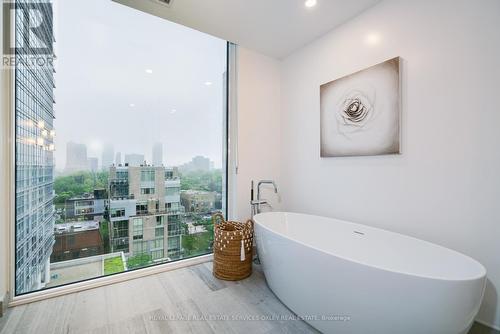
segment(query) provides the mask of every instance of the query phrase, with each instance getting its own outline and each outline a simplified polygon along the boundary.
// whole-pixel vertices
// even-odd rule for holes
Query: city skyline
[[[58,57],[57,70],[51,66],[39,71],[17,69],[16,76],[16,210],[15,295],[22,294],[164,262],[210,253],[213,241],[210,214],[223,208],[224,191],[222,170],[213,170],[215,165],[222,166],[224,133],[224,76],[226,56],[226,42],[168,22],[129,10],[115,3],[90,0],[86,2],[56,1],[55,12],[48,11],[50,23],[54,12],[64,30],[55,28],[59,47],[54,52]],[[151,52],[140,58],[145,63],[137,65],[136,45],[128,45],[129,36],[150,33],[155,42],[171,35],[171,43],[150,44]],[[43,35],[44,44],[55,43],[50,28]],[[23,26],[22,16],[16,16],[16,34]],[[181,203],[181,193],[188,208],[187,214]],[[117,15],[112,20],[107,14],[110,9]],[[187,173],[187,171],[210,171],[214,173]],[[85,263],[72,261],[86,257]],[[186,169],[184,176],[180,172],[181,166]],[[118,85],[110,85],[109,80],[116,81]],[[117,162],[129,165],[116,167]],[[93,173],[74,173],[87,170]],[[133,19],[137,25],[129,25]]]
[[[155,143],[152,149],[152,164],[158,166],[162,166],[164,163],[163,159],[164,155],[163,144],[161,143]]]
[[[152,161],[151,148],[157,141],[163,144],[163,160],[165,165],[176,165],[184,163],[197,155],[209,157],[218,167],[222,167],[222,136],[209,136],[214,133],[223,133],[223,82],[226,65],[225,61],[226,45],[225,41],[150,15],[136,11],[113,2],[90,0],[85,2],[73,1],[55,1],[56,22],[57,86],[55,91],[57,98],[56,113],[55,164],[58,171],[64,170],[66,158],[66,144],[71,141],[87,145],[87,156],[98,157],[101,162],[104,148],[113,144],[115,154],[139,153],[145,155],[146,160]],[[167,43],[156,43],[152,49],[141,40],[146,31],[150,40],[161,41],[164,36],[170,36]],[[139,55],[136,50],[147,50]],[[198,52],[201,47],[205,52]]]
[[[101,158],[92,156],[88,154],[88,148],[86,144],[77,143],[70,141],[66,147],[66,160],[63,168],[58,169],[58,171],[63,171],[66,173],[89,170],[97,171],[97,169],[106,170],[113,165],[117,166],[121,164],[130,163],[127,159],[133,159],[135,165],[139,165],[146,161],[146,164],[157,166],[176,167],[184,168],[187,170],[208,170],[217,168],[214,162],[208,157],[197,155],[193,156],[190,160],[182,162],[178,164],[172,165],[159,164],[155,163],[155,153],[159,154],[158,148],[161,146],[161,143],[155,143],[152,148],[152,158],[148,159],[144,153],[128,153],[116,152],[111,161],[111,165],[107,166],[103,164],[104,158],[104,154]],[[161,154],[157,160],[162,162],[164,150],[161,150]],[[112,146],[107,149],[113,149]],[[122,162],[122,154],[124,158]]]

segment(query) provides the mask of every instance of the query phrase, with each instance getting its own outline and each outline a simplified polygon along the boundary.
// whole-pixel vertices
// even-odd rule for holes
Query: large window
[[[144,182],[154,182],[155,180],[155,170],[145,169],[147,170],[141,170],[141,181]]]
[[[210,253],[213,241],[213,229],[210,218],[215,211],[226,211],[227,42],[110,1],[94,0],[57,0],[33,7],[25,1],[20,1],[15,17],[16,60],[21,60],[32,52],[25,45],[32,39],[27,22],[43,23],[42,33],[36,34],[38,47],[44,45],[50,56],[57,56],[56,61],[39,66],[16,66],[15,73],[16,158],[16,295],[122,272]]]

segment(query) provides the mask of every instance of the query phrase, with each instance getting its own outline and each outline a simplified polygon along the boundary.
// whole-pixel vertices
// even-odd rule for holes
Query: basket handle
[[[217,222],[224,223],[225,221],[224,217],[222,213],[218,212],[218,213],[213,214],[212,218],[212,222],[214,225],[214,227],[216,223],[217,225]]]

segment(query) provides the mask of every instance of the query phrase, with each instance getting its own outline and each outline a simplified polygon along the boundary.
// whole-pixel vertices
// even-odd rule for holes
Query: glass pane
[[[35,50],[45,46],[44,56],[55,60],[42,66],[16,66],[16,132],[16,295],[204,254],[211,253],[213,230],[210,219],[213,212],[226,210],[226,84],[227,42],[199,32],[109,1],[95,0],[61,0],[45,3],[20,1],[16,14],[16,60],[38,55]],[[44,22],[42,40],[32,39],[26,22]]]

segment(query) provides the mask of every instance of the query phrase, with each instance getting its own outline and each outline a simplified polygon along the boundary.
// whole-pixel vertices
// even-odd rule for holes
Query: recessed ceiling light
[[[178,111],[176,109],[172,109],[170,112],[170,114],[174,114]]]
[[[381,35],[379,33],[375,32],[370,32],[372,33],[368,33],[365,37],[365,43],[369,45],[375,45],[379,44],[381,39]]]
[[[208,81],[206,82],[205,83],[206,86],[211,86],[213,83],[209,81]]]
[[[135,104],[131,103],[129,106],[132,108],[136,107],[135,106]]]
[[[153,70],[151,69],[146,69],[145,72],[149,74],[152,74],[153,72]]]
[[[307,0],[305,1],[305,5],[307,8],[311,8],[317,5],[317,0]]]

